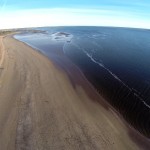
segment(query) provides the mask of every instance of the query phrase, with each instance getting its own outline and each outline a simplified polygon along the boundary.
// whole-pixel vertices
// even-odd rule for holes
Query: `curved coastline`
[[[18,149],[22,147],[32,149],[47,149],[49,148],[54,149],[58,148],[75,149],[79,148],[84,149],[106,149],[110,150],[130,149],[149,149],[149,141],[142,136],[133,129],[128,127],[119,116],[118,117],[112,109],[105,109],[111,107],[103,101],[98,95],[95,97],[96,92],[87,82],[79,70],[74,68],[69,72],[69,78],[66,72],[66,64],[67,62],[63,56],[63,61],[52,62],[47,58],[25,44],[16,40],[11,37],[6,37],[3,39],[5,47],[4,62],[3,61],[4,70],[0,72],[1,86],[1,91],[0,95],[2,99],[0,107],[0,129],[1,133],[0,140],[0,145],[4,150],[9,148],[14,149]],[[100,103],[95,100],[98,98]],[[11,139],[7,137],[11,135]],[[143,141],[140,144],[139,141]]]
[[[42,52],[51,60],[61,67],[61,68],[67,72],[72,84],[76,85],[78,83],[79,86],[82,82],[82,79],[79,81],[76,80],[76,75],[79,79],[81,75],[76,74],[75,68],[80,71],[83,76],[89,81],[96,90],[101,95],[119,112],[120,112],[127,122],[144,135],[149,138],[150,134],[149,125],[149,107],[144,99],[140,97],[138,91],[132,88],[134,84],[129,86],[124,80],[121,80],[122,76],[117,77],[116,73],[112,72],[110,68],[108,68],[101,62],[96,61],[88,52],[86,52],[85,48],[79,45],[75,43],[74,39],[68,44],[63,36],[59,35],[61,39],[60,41],[54,38],[49,38],[49,36],[55,37],[60,32],[56,32],[51,35],[47,36],[30,34],[24,37],[24,35],[19,37],[18,39],[28,44],[33,45],[33,49],[36,46]],[[68,53],[67,51],[67,47],[64,51],[64,45],[68,45]],[[75,45],[78,50],[74,49],[71,45]],[[132,77],[128,75],[129,81],[133,82],[131,81]],[[85,84],[84,89],[88,86]],[[87,95],[90,90],[87,90]],[[98,97],[97,99],[99,103],[100,102]],[[122,72],[126,74],[125,71]]]

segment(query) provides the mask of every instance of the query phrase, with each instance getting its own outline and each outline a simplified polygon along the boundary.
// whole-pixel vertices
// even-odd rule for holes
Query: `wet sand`
[[[134,130],[128,127],[124,122],[100,96],[94,90],[80,72],[76,69],[72,69],[74,72],[74,76],[70,73],[70,77],[63,69],[65,67],[65,63],[61,64],[62,68],[57,67],[56,62],[54,63],[44,56],[25,44],[18,41],[10,37],[0,37],[0,149],[5,150],[33,150],[66,149],[70,150],[75,149],[75,150],[80,149],[94,150],[98,149],[107,150],[128,150],[149,149],[149,144],[145,145],[145,138],[141,136]],[[137,144],[143,138],[144,142]],[[75,82],[76,81],[83,81],[81,82]]]

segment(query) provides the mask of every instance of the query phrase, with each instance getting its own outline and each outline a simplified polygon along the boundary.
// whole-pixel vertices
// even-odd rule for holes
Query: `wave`
[[[97,64],[101,67],[102,67],[110,73],[114,78],[120,82],[127,88],[128,88],[129,91],[134,93],[134,95],[143,102],[144,105],[150,109],[150,105],[149,105],[144,101],[145,100],[141,98],[138,94],[133,92],[133,89],[131,88],[126,84],[116,75],[107,68],[103,65],[105,64],[100,63],[93,59],[93,57],[84,50],[85,54],[95,63]]]
[[[92,54],[88,53],[85,49],[74,43],[73,44],[74,46],[83,51],[86,55],[88,57],[92,60],[91,61],[97,64],[101,67],[103,68],[117,80],[131,92],[135,95],[134,96],[138,98],[146,107],[150,109],[150,105],[147,104],[142,97],[137,93],[140,93],[136,90],[130,87],[124,82],[115,74],[104,65],[101,60],[97,61],[92,57]],[[99,62],[100,61],[102,62]]]

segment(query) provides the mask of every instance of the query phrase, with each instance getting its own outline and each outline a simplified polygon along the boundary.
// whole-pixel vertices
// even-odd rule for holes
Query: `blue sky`
[[[0,0],[0,20],[1,18],[0,27],[1,29],[8,28],[28,27],[45,26],[55,26],[76,25],[83,25],[106,26],[114,26],[129,27],[146,28],[150,28],[150,0]]]

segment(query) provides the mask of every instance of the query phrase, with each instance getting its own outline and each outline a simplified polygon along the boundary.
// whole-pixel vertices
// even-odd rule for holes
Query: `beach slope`
[[[72,85],[66,73],[57,67],[47,58],[23,43],[20,42],[8,36],[9,37],[0,37],[0,149],[5,150],[58,150],[64,149],[67,150],[78,149],[97,150],[135,150],[142,149],[133,142],[128,133],[127,127],[115,113],[111,109],[107,109],[95,101],[88,97],[86,93],[82,87],[76,84],[76,88]]]

